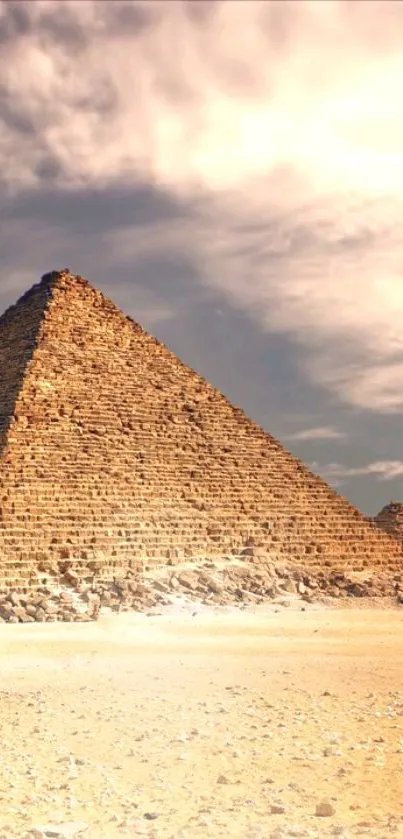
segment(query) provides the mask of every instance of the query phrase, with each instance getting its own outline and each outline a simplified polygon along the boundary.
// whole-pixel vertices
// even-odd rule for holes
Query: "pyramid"
[[[42,561],[92,563],[99,569],[128,568],[191,559],[268,554],[276,560],[307,566],[400,567],[402,548],[336,492],[214,388],[80,276],[65,270],[47,274],[0,317],[0,584],[4,586],[27,578]]]
[[[394,538],[403,540],[403,503],[392,501],[389,504],[385,505],[373,520],[376,525]]]

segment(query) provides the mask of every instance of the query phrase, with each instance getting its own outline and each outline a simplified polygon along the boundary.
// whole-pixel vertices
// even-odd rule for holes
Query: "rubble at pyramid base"
[[[279,564],[257,551],[255,557],[228,557],[214,561],[210,559],[177,564],[170,561],[164,566],[143,564],[107,579],[98,569],[84,568],[78,573],[77,566],[54,567],[44,563],[37,577],[31,579],[31,585],[0,593],[0,622],[19,623],[63,621],[87,622],[97,620],[100,615],[128,611],[159,614],[179,601],[197,606],[252,608],[271,602],[285,606],[289,605],[288,599],[299,599],[301,604],[324,603],[344,604],[352,599],[366,600],[383,598],[403,605],[402,574],[369,570],[358,566],[349,571],[319,568],[304,569],[293,564]]]

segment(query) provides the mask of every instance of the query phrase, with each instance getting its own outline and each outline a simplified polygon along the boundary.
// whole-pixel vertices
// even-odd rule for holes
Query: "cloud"
[[[312,383],[328,390],[333,398],[357,408],[386,413],[403,411],[403,282],[403,121],[400,92],[403,81],[403,5],[388,0],[308,2],[159,2],[113,2],[57,0],[0,1],[0,114],[4,121],[0,138],[0,181],[8,196],[31,196],[51,187],[67,197],[85,190],[135,189],[146,183],[188,209],[181,217],[175,212],[157,221],[149,216],[141,228],[128,218],[105,232],[103,245],[128,264],[155,254],[180,257],[194,269],[204,287],[250,315],[263,330],[285,334],[298,346],[300,371]]]
[[[326,440],[332,440],[345,439],[347,435],[343,432],[336,429],[330,426],[324,426],[322,427],[315,427],[301,430],[285,436],[284,439],[295,441]]]
[[[358,184],[366,193],[373,186],[396,186],[396,162],[401,162],[402,129],[398,101],[401,44],[396,28],[403,15],[398,5],[386,2],[361,3],[352,11],[343,2],[313,3],[267,2],[207,3],[206,15],[199,4],[196,15],[187,2],[117,2],[102,5],[94,1],[50,0],[2,2],[0,22],[7,43],[3,52],[2,91],[16,120],[21,117],[37,138],[33,144],[31,133],[14,131],[13,119],[2,140],[11,157],[3,178],[10,184],[38,181],[37,167],[49,157],[58,165],[60,179],[78,184],[133,176],[141,170],[176,189],[198,186],[219,189],[247,184],[250,177],[266,173],[282,163],[314,179],[315,184],[339,189]]]
[[[390,353],[385,352],[385,363],[377,363],[376,357],[370,355],[364,360],[353,362],[347,362],[343,365],[338,366],[337,359],[337,350],[334,354],[334,359],[322,364],[316,360],[312,363],[317,369],[317,381],[321,381],[329,387],[334,393],[338,393],[342,399],[357,407],[362,407],[385,414],[401,413],[403,408],[403,359],[401,355],[395,363],[388,363],[388,357],[393,358],[394,353],[392,347]]]
[[[369,475],[374,476],[381,481],[390,481],[403,476],[403,462],[396,460],[387,460],[385,461],[375,461],[360,467],[350,467],[337,463],[332,463],[321,465],[316,462],[310,463],[310,468],[324,477],[334,485],[340,485],[350,478]]]
[[[117,2],[102,5],[93,0],[33,0],[1,3],[0,23],[4,41],[2,82],[3,96],[16,120],[23,118],[28,130],[17,132],[12,118],[4,134],[3,149],[10,152],[9,166],[2,176],[11,185],[38,181],[37,166],[51,158],[57,165],[61,180],[70,183],[109,181],[144,172],[175,189],[201,187],[220,189],[248,184],[249,179],[283,165],[308,176],[314,187],[331,187],[339,192],[357,185],[366,192],[386,186],[396,190],[401,154],[402,126],[398,99],[401,58],[398,24],[403,20],[402,9],[387,1],[355,4],[353,11],[344,2],[311,3],[267,2],[207,3],[207,14],[199,4],[196,14],[188,2]]]

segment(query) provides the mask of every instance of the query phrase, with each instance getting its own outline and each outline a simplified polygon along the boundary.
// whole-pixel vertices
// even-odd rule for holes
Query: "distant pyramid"
[[[403,540],[403,503],[392,501],[385,505],[373,520],[376,525],[391,536],[397,539]]]
[[[222,395],[82,278],[66,270],[47,274],[0,318],[0,516],[0,574],[5,581],[25,576],[42,560],[100,561],[109,566],[126,566],[131,562],[247,554],[262,548],[278,560],[306,565],[383,566],[401,564],[402,549],[277,442]]]

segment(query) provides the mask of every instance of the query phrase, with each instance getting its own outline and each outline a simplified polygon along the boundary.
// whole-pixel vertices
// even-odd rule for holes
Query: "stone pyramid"
[[[403,540],[403,503],[392,501],[385,505],[373,520],[376,525],[390,535],[397,539]]]
[[[29,577],[33,569],[45,561],[83,563],[101,569],[138,567],[140,562],[155,564],[192,558],[269,554],[277,561],[294,562],[306,566],[395,566],[401,563],[402,548],[341,497],[214,388],[81,277],[64,270],[47,274],[0,317],[0,459],[0,580],[5,587]]]

